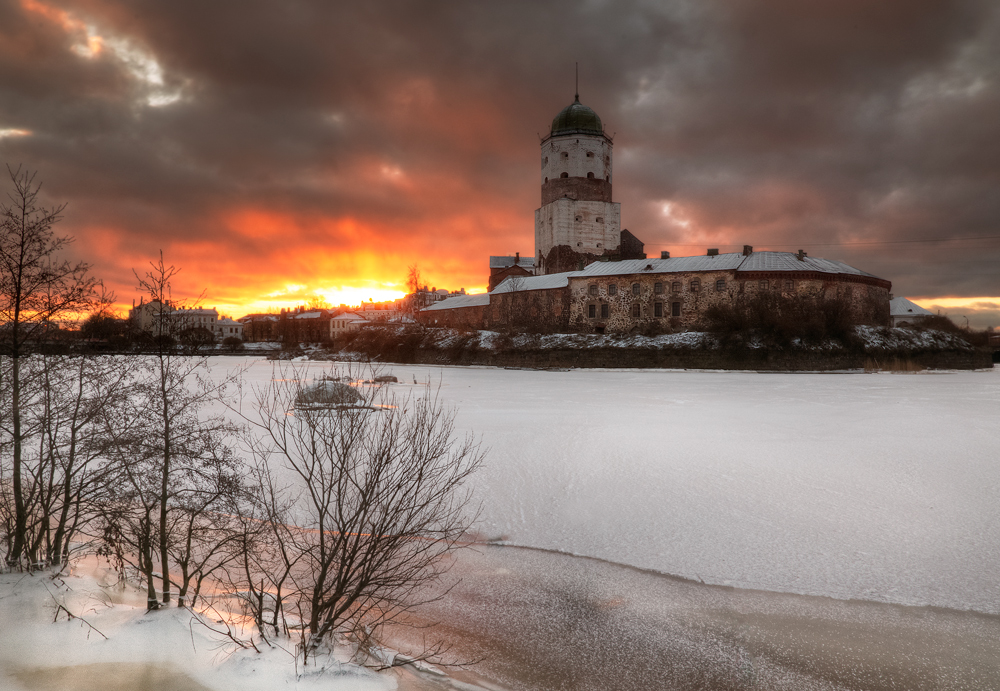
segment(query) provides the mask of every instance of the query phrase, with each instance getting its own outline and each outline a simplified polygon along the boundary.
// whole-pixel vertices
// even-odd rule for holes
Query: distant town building
[[[239,322],[227,317],[223,317],[218,320],[215,325],[215,332],[218,340],[222,341],[227,338],[238,338],[243,341],[244,325]]]
[[[330,338],[335,338],[344,334],[357,331],[364,325],[369,323],[366,318],[354,312],[345,312],[332,317],[330,321]]]
[[[243,339],[248,342],[273,342],[279,340],[279,315],[269,313],[254,313],[243,316],[237,320],[243,327]]]

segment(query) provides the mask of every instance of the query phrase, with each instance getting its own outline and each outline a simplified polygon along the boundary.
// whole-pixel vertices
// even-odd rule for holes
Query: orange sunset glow
[[[539,142],[556,114],[573,100],[576,61],[581,101],[599,113],[614,142],[614,200],[621,204],[621,224],[643,241],[648,256],[703,254],[707,247],[789,250],[840,260],[893,282],[893,294],[911,297],[980,328],[1000,324],[1000,204],[996,201],[994,152],[1000,148],[1000,86],[997,81],[996,9],[989,3],[840,2],[752,1],[729,6],[685,0],[659,8],[631,2],[573,8],[525,2],[484,5],[377,2],[338,8],[307,0],[294,13],[255,1],[233,8],[164,3],[136,8],[108,0],[20,0],[0,13],[0,160],[38,172],[48,204],[68,204],[58,231],[75,237],[72,253],[91,264],[125,311],[139,296],[134,275],[160,254],[180,271],[171,287],[176,299],[215,307],[230,317],[305,304],[354,305],[403,297],[408,266],[417,265],[427,286],[482,293],[487,287],[489,255],[534,255],[534,212],[540,205]]]

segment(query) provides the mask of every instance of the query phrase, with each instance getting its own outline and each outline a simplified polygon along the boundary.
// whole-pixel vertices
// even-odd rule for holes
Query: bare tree
[[[240,488],[240,462],[224,442],[235,429],[220,416],[205,415],[205,406],[219,399],[230,379],[215,384],[207,375],[206,359],[178,355],[171,346],[161,341],[152,355],[138,368],[131,393],[107,407],[105,429],[107,454],[113,459],[116,475],[115,486],[109,490],[114,499],[103,512],[106,547],[123,563],[132,563],[146,579],[150,609],[171,602],[171,584],[178,586],[181,606],[193,578],[197,591],[200,581],[216,568],[231,536],[223,529],[223,515],[235,512],[234,499]],[[162,254],[144,275],[135,274],[159,324],[172,324],[171,280],[179,270],[165,263]],[[161,594],[159,599],[152,585],[155,566],[160,567]],[[179,568],[180,580],[172,583],[172,566]],[[160,335],[170,332],[166,326]]]
[[[104,409],[105,452],[112,466],[107,492],[108,500],[101,508],[102,530],[106,552],[124,566],[133,566],[145,580],[150,610],[170,602],[172,589],[177,588],[179,605],[184,607],[190,584],[198,591],[203,580],[222,565],[235,528],[227,517],[233,515],[242,485],[240,460],[225,443],[236,429],[220,415],[205,415],[204,406],[216,400],[221,389],[204,376],[206,365],[203,359],[177,356],[167,351],[140,362],[129,394],[110,402]],[[158,569],[161,581],[161,592],[158,598],[153,579]],[[171,577],[175,566],[180,578]]]
[[[10,448],[5,447],[4,465],[9,464],[13,515],[7,552],[7,564],[16,564],[25,556],[30,507],[26,501],[24,469],[24,446],[27,436],[24,417],[24,399],[27,393],[22,386],[22,361],[31,354],[32,346],[51,333],[59,319],[84,313],[95,300],[98,281],[88,274],[89,265],[58,259],[71,242],[70,238],[53,234],[53,227],[60,219],[65,206],[43,207],[39,198],[41,183],[36,181],[33,173],[7,167],[13,187],[8,202],[0,204],[0,321],[4,325],[0,341],[1,377],[10,382],[2,388],[10,396],[3,404],[9,412],[4,421],[4,432]]]
[[[414,264],[408,267],[406,282],[406,287],[409,299],[408,304],[409,312],[414,316],[424,305],[420,301],[420,292],[422,288],[422,276],[420,271],[418,265]]]
[[[453,413],[446,410],[435,394],[397,399],[388,386],[346,384],[329,379],[309,384],[306,371],[289,368],[277,371],[271,381],[250,394],[248,447],[255,460],[262,519],[272,524],[264,537],[270,545],[269,559],[245,563],[246,579],[260,594],[277,592],[271,613],[272,631],[289,610],[303,623],[301,651],[307,662],[323,644],[340,635],[362,642],[371,640],[385,624],[397,621],[415,606],[441,596],[430,587],[445,571],[441,557],[456,547],[475,516],[465,481],[481,464],[483,454],[474,438],[456,438]],[[314,395],[314,388],[335,385],[349,389],[353,395]]]

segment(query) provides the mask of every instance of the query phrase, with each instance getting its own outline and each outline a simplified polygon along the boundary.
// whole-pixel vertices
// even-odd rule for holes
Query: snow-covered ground
[[[261,648],[261,653],[238,648],[221,635],[196,622],[188,610],[174,608],[146,613],[144,593],[133,587],[116,587],[117,577],[99,559],[91,557],[76,565],[74,574],[52,580],[49,573],[23,574],[0,574],[0,689],[7,691],[266,691],[293,687],[301,691],[394,691],[397,679],[328,658],[325,673],[295,667],[291,653],[279,648]],[[67,611],[80,618],[69,619]]]
[[[578,370],[559,372],[387,364],[385,371],[399,376],[401,390],[414,389],[413,381],[440,383],[443,399],[458,410],[458,427],[479,434],[491,451],[474,484],[484,507],[478,530],[487,538],[569,552],[732,586],[1000,613],[1000,404],[1000,372],[938,372],[914,374],[820,374],[634,370]],[[249,382],[270,379],[272,363],[247,360]],[[212,361],[216,373],[232,367],[234,358],[219,358]],[[311,370],[322,371],[329,363],[304,363]]]

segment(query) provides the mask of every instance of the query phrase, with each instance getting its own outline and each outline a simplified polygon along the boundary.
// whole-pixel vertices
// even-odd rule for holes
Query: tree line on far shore
[[[129,358],[52,350],[50,325],[71,314],[100,314],[111,300],[85,264],[60,259],[70,240],[53,232],[64,207],[42,207],[34,175],[11,169],[12,194],[0,208],[0,563],[3,570],[64,569],[78,555],[96,553],[110,562],[125,581],[145,590],[148,611],[170,606],[227,610],[232,616],[201,617],[238,645],[259,647],[282,637],[296,641],[298,658],[308,662],[334,642],[350,641],[360,656],[379,665],[378,634],[416,606],[441,594],[434,587],[444,572],[443,555],[460,545],[476,513],[466,482],[484,457],[475,439],[455,434],[454,416],[433,393],[399,397],[390,384],[358,384],[375,378],[363,371],[300,371],[285,363],[264,386],[247,387],[238,373],[213,378],[205,358],[184,355],[166,341],[152,343],[145,356]],[[175,269],[160,258],[136,278],[147,299],[167,302]],[[255,623],[249,633],[238,634],[233,623],[244,616]],[[443,652],[432,644],[415,657],[433,657]]]

